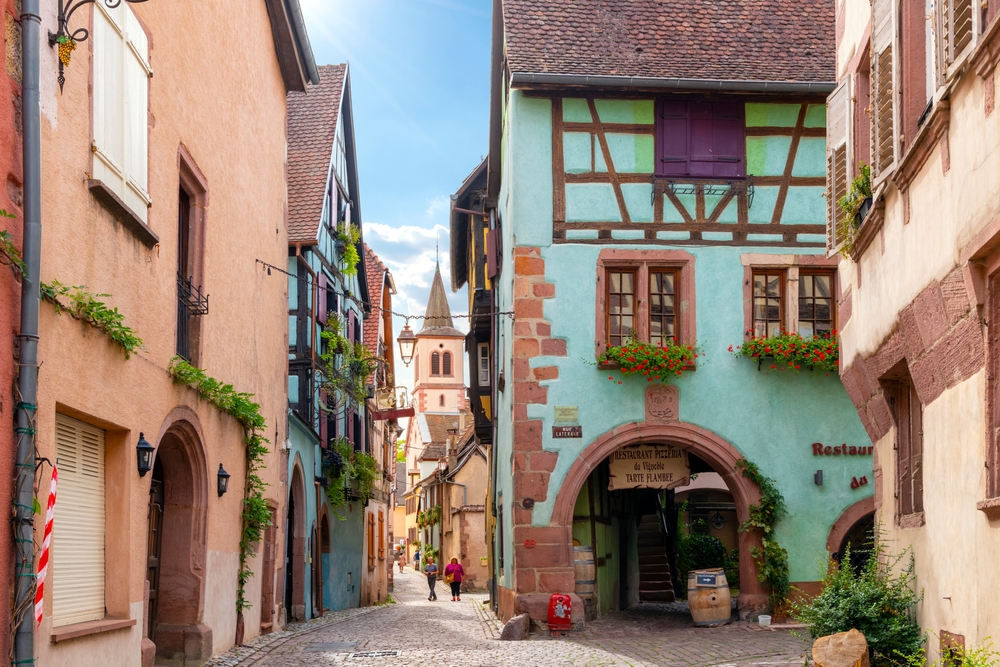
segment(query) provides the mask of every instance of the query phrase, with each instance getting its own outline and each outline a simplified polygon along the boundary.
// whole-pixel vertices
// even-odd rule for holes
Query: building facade
[[[61,73],[56,47],[41,53],[43,221],[40,370],[36,423],[38,455],[59,467],[58,494],[42,622],[35,635],[37,660],[43,664],[103,665],[202,664],[214,654],[257,636],[273,621],[280,566],[263,548],[245,554],[252,573],[243,593],[249,608],[237,611],[242,514],[248,463],[247,434],[240,422],[201,396],[234,391],[251,395],[265,424],[256,431],[270,443],[257,473],[266,486],[262,496],[275,520],[282,507],[279,450],[286,424],[285,285],[268,277],[258,262],[283,266],[286,253],[286,94],[317,78],[306,33],[292,17],[293,2],[216,2],[193,13],[164,2],[88,4],[73,15],[69,30],[90,30]],[[181,363],[208,370],[201,392],[177,379]],[[42,25],[57,31],[57,3],[46,3]],[[156,450],[149,470],[143,469],[137,455],[146,443]],[[47,497],[52,468],[42,468],[39,498]],[[234,13],[241,15],[241,31],[230,30]],[[255,166],[255,179],[246,178],[246,164]],[[247,39],[265,48],[244,50]]]
[[[834,87],[835,67],[827,46],[835,31],[832,3],[789,3],[781,9],[748,0],[728,9],[707,1],[686,4],[681,17],[652,1],[632,2],[613,18],[595,2],[582,3],[570,19],[560,11],[561,2],[495,2],[490,147],[485,199],[487,270],[492,263],[496,322],[493,337],[493,475],[495,596],[501,619],[523,612],[543,621],[551,592],[574,592],[574,621],[638,603],[641,520],[667,507],[666,525],[677,525],[672,489],[693,473],[717,472],[732,497],[737,520],[744,521],[760,490],[738,468],[743,459],[755,464],[783,495],[791,512],[776,526],[776,538],[788,555],[789,577],[795,586],[813,592],[824,573],[817,557],[872,511],[872,445],[835,371],[779,368],[773,360],[737,358],[732,352],[752,336],[834,337],[837,327],[833,305],[840,288],[836,259],[827,259],[825,243],[826,94]],[[701,351],[663,382],[627,375],[602,355],[635,342],[654,352],[685,344]],[[758,581],[751,549],[760,537],[749,531],[738,535],[741,614],[746,617],[768,608],[768,589]],[[634,454],[686,460],[675,477],[623,482],[610,465]],[[595,561],[596,581],[579,582],[573,568],[576,549],[588,552]],[[729,19],[762,26],[759,41],[718,27]],[[594,40],[611,30],[616,48],[609,51]],[[672,31],[668,26],[682,19],[692,30]]]
[[[913,550],[917,586],[924,592],[917,609],[919,626],[972,647],[1000,631],[1000,616],[993,600],[1000,583],[985,564],[997,550],[1000,485],[997,426],[998,290],[996,249],[1000,243],[1000,171],[995,86],[1000,26],[997,3],[937,2],[923,6],[880,0],[872,2],[837,2],[837,89],[828,97],[830,199],[871,197],[857,216],[833,210],[828,235],[831,252],[840,251],[841,304],[842,380],[875,446],[875,504],[880,539],[892,551]],[[870,166],[870,193],[851,187],[865,164]],[[984,570],[984,577],[975,587],[961,584],[960,571]],[[928,642],[929,659],[939,658],[938,642]]]

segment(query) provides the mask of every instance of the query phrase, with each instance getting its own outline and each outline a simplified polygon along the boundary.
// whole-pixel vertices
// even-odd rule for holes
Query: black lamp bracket
[[[67,38],[74,44],[85,41],[89,38],[89,29],[81,27],[71,32],[69,28],[69,22],[75,12],[85,5],[103,2],[108,9],[114,9],[121,5],[123,0],[64,0],[58,0],[58,33],[48,32],[49,47],[55,46],[61,38]],[[63,62],[60,58],[58,80],[61,92],[65,81]],[[148,0],[124,0],[130,4],[144,2]]]

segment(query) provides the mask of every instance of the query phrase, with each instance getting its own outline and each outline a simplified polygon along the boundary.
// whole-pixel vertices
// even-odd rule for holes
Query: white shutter
[[[147,180],[148,162],[148,89],[151,72],[148,62],[148,42],[145,34],[131,10],[124,5],[120,5],[125,11],[124,88],[125,150],[125,172],[127,177],[125,203],[145,221],[150,203]]]
[[[147,193],[148,151],[148,79],[151,73],[148,62],[148,39],[131,10],[124,3],[110,10],[102,3],[95,3],[93,36],[94,76],[93,120],[94,126],[94,154],[93,177],[102,181],[111,189],[145,222],[150,199]]]
[[[59,482],[52,537],[52,573],[53,625],[57,627],[70,624],[103,619],[105,615],[105,431],[62,415],[56,415],[56,456],[59,469]]]
[[[942,74],[944,78],[949,78],[955,71],[954,64],[962,60],[971,49],[974,44],[978,19],[976,8],[979,4],[971,0],[941,0],[942,64]]]
[[[895,18],[896,13],[894,0],[872,0],[872,91],[871,98],[872,120],[872,139],[873,177],[877,177],[893,168],[898,150],[895,113],[897,105],[894,104],[897,87],[895,83]]]
[[[838,202],[846,194],[849,180],[848,175],[852,158],[851,105],[851,93],[850,76],[846,76],[827,100],[827,249],[832,254],[838,250],[844,239],[837,226],[841,215]]]

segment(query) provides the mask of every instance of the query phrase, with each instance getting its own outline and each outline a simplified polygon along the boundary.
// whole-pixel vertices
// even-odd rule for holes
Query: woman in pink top
[[[460,601],[460,586],[464,576],[464,569],[455,556],[445,568],[445,579],[450,585],[452,593],[452,601]]]

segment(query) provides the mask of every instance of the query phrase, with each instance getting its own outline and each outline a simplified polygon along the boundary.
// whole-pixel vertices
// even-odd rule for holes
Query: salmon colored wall
[[[164,0],[131,6],[150,37],[149,140],[149,225],[161,240],[152,250],[141,243],[94,199],[83,183],[91,169],[90,42],[81,43],[66,74],[65,92],[58,93],[55,50],[42,52],[43,207],[43,280],[86,286],[94,293],[111,293],[106,302],[120,310],[147,348],[130,360],[101,333],[42,303],[38,423],[40,456],[54,457],[54,420],[57,409],[109,429],[107,460],[122,472],[108,478],[107,606],[109,615],[127,615],[140,621],[133,628],[51,644],[51,596],[45,602],[46,618],[35,639],[40,663],[81,665],[139,664],[146,568],[146,515],[150,476],[137,476],[134,449],[141,430],[155,447],[168,414],[180,406],[192,410],[202,432],[208,491],[205,562],[197,564],[205,578],[202,623],[212,628],[214,653],[230,648],[235,640],[235,590],[245,458],[242,429],[237,422],[201,401],[192,390],[174,386],[166,370],[175,352],[178,158],[181,145],[191,155],[208,186],[204,256],[204,290],[210,294],[210,313],[202,318],[200,365],[211,375],[255,396],[267,421],[271,450],[262,478],[270,485],[264,494],[281,507],[278,444],[286,438],[286,282],[257,269],[255,259],[281,265],[286,253],[285,90],[277,63],[265,3],[219,0],[189,10]],[[245,592],[253,606],[245,615],[246,641],[259,634],[261,556],[250,561],[255,573]],[[232,475],[229,492],[220,499],[215,492],[219,463]],[[43,29],[55,29],[54,3],[44,3]],[[73,24],[88,25],[93,6],[76,13]]]
[[[10,232],[17,247],[21,248],[22,210],[22,169],[20,124],[14,113],[20,102],[20,80],[19,69],[20,57],[19,26],[14,20],[17,16],[13,0],[3,0],[5,68],[0,75],[0,176],[2,180],[0,191],[0,207],[15,215],[14,219],[0,219],[0,229]],[[4,426],[0,431],[0,461],[5,462],[0,478],[0,507],[10,507],[13,474],[14,446],[12,421],[15,417],[15,402],[11,389],[15,381],[14,342],[19,330],[19,312],[20,284],[7,266],[0,266],[0,417]],[[13,578],[10,522],[0,522],[0,579],[9,585]],[[9,605],[0,605],[0,628],[9,628]],[[0,635],[0,655],[7,655],[9,651],[9,634],[3,631]]]

